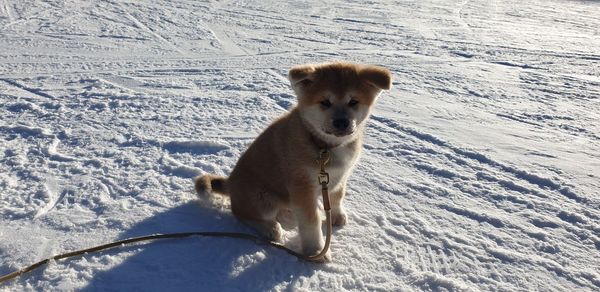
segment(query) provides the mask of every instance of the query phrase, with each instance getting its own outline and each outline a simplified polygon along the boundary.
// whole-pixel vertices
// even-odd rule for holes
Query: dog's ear
[[[360,70],[359,75],[368,83],[380,89],[390,90],[392,83],[392,77],[391,72],[387,69],[382,67],[369,65],[365,67]]]
[[[316,70],[313,65],[308,64],[306,65],[300,65],[292,67],[289,71],[288,77],[293,88],[296,89],[300,87],[306,86],[311,84],[314,80],[313,74]]]

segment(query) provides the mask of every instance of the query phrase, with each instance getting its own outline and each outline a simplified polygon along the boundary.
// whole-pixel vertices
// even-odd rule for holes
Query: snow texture
[[[191,178],[202,173],[228,174],[245,148],[273,120],[296,103],[286,78],[287,68],[300,63],[343,60],[383,65],[394,73],[394,88],[380,97],[367,128],[363,156],[350,179],[346,207],[349,212],[349,225],[335,229],[332,247],[333,262],[321,265],[302,262],[280,250],[250,242],[221,238],[194,238],[154,242],[56,262],[0,286],[1,291],[39,290],[300,291],[412,291],[529,290],[556,291],[598,291],[600,287],[600,3],[596,1],[539,0],[353,1],[22,1],[0,0],[0,275],[53,255],[129,237],[161,232],[204,231],[250,231],[224,208],[210,208],[195,199]],[[287,246],[298,248],[297,233],[290,227],[285,234]]]

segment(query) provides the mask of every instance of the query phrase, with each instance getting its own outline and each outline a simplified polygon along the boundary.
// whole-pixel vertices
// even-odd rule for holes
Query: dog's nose
[[[342,131],[347,129],[349,125],[350,124],[348,119],[347,119],[341,118],[343,119],[337,119],[333,120],[333,125],[336,130],[338,130]]]

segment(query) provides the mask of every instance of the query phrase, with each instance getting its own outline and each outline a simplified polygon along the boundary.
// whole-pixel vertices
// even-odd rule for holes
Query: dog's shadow
[[[104,253],[108,261],[118,260],[117,253],[122,252],[130,253],[124,261],[111,268],[96,273],[87,286],[82,289],[85,291],[155,291],[162,290],[185,291],[189,290],[200,291],[258,291],[271,290],[279,285],[288,286],[302,276],[311,276],[318,265],[301,261],[281,250],[265,245],[239,239],[207,237],[192,237],[183,239],[166,239],[147,244],[125,248],[125,250],[112,250]],[[229,213],[203,207],[195,202],[191,202],[155,215],[137,224],[122,234],[119,238],[126,238],[156,233],[165,233],[199,231],[221,231],[252,232],[248,228],[240,223]]]

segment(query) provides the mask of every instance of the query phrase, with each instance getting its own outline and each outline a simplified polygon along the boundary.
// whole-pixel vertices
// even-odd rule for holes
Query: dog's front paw
[[[307,248],[303,248],[303,251],[304,255],[309,256],[314,256],[321,253],[321,252],[323,248],[323,243],[321,243],[321,244],[317,246],[317,245]],[[315,260],[315,262],[323,263],[326,262],[331,262],[332,257],[331,256],[331,249],[329,248],[325,254],[320,258]]]
[[[319,237],[313,240],[309,241],[303,240],[302,245],[302,251],[304,255],[308,256],[312,256],[317,254],[321,252],[324,246],[324,242],[323,238]]]
[[[328,263],[332,261],[331,252],[330,248],[321,258],[314,260],[314,262],[321,263]]]
[[[334,226],[342,226],[346,224],[347,222],[347,215],[345,211],[343,210],[332,210],[332,219],[331,219],[333,227]]]

